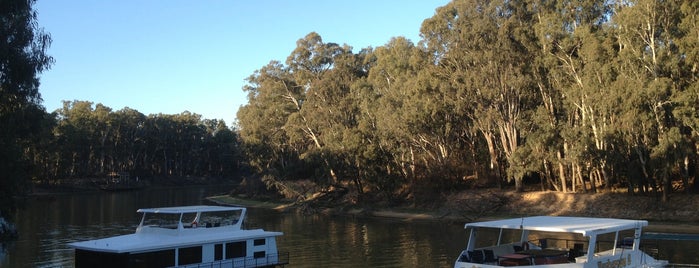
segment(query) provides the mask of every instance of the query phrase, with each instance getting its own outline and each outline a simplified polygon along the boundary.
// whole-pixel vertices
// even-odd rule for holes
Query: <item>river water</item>
[[[284,236],[278,238],[278,250],[290,252],[290,267],[453,267],[453,262],[465,244],[466,235],[461,224],[437,222],[414,222],[369,218],[356,218],[345,216],[303,215],[295,213],[281,213],[273,210],[249,208],[246,223],[246,228],[262,228],[266,230],[284,232]],[[29,199],[24,208],[17,213],[16,222],[20,235],[18,240],[10,243],[0,244],[0,267],[73,267],[73,249],[66,247],[67,243],[124,234],[133,233],[140,219],[135,211],[140,208],[208,204],[205,197],[227,192],[231,187],[213,187],[159,188],[128,192],[96,192],[58,195]],[[661,244],[661,257],[682,263],[699,263],[699,258],[696,253],[699,242],[674,242]]]

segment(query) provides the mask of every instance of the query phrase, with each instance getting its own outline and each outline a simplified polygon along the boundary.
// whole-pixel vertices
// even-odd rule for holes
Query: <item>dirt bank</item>
[[[699,196],[695,195],[674,194],[667,203],[652,196],[631,195],[624,193],[602,193],[590,194],[547,192],[527,192],[521,193],[502,191],[468,191],[454,194],[448,197],[444,207],[452,211],[459,213],[482,215],[482,217],[497,217],[547,215],[570,216],[604,217],[648,220],[650,224],[646,231],[685,233],[699,233]]]
[[[461,224],[465,222],[512,217],[543,215],[574,216],[605,217],[649,220],[650,224],[645,230],[653,232],[699,233],[699,196],[677,194],[672,196],[670,201],[664,203],[652,196],[634,196],[626,194],[614,193],[583,194],[550,192],[532,192],[518,193],[510,191],[487,190],[457,192],[446,196],[444,203],[427,208],[399,207],[374,207],[347,205],[340,205],[332,207],[315,207],[311,212],[335,215],[382,217],[406,220],[440,220]],[[262,202],[228,196],[210,197],[214,202],[252,207],[262,207],[283,210],[301,210],[307,213],[309,204],[269,201]]]

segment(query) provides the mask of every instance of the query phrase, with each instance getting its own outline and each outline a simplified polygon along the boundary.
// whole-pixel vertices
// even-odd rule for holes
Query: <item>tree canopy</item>
[[[25,193],[28,189],[29,167],[31,162],[25,153],[26,149],[32,147],[41,126],[42,120],[45,113],[40,104],[39,83],[38,75],[52,65],[53,59],[45,53],[51,42],[50,35],[46,33],[36,23],[36,13],[32,8],[35,0],[2,0],[0,4],[0,217],[7,216],[8,212],[14,208],[14,196],[18,193]]]
[[[356,186],[359,193],[371,193],[391,198],[433,196],[442,190],[485,185],[512,186],[519,191],[524,190],[524,182],[536,179],[543,190],[595,192],[604,189],[627,188],[630,193],[651,191],[661,193],[665,199],[675,190],[692,191],[698,186],[693,182],[697,167],[697,123],[699,103],[697,80],[697,16],[699,6],[693,1],[607,1],[603,0],[561,1],[455,0],[440,8],[421,25],[421,40],[416,44],[402,37],[394,37],[385,45],[353,52],[350,46],[326,42],[315,32],[299,40],[285,63],[274,61],[252,74],[245,89],[250,101],[238,111],[240,138],[250,165],[259,172],[273,175],[282,180],[310,179],[325,185],[348,183]]]
[[[128,171],[143,177],[231,177],[244,168],[278,181],[311,180],[324,187],[354,187],[358,200],[373,200],[427,202],[450,190],[472,187],[494,186],[523,191],[526,187],[565,192],[592,192],[625,188],[630,193],[658,193],[666,200],[674,191],[696,192],[699,122],[699,45],[699,5],[695,1],[609,0],[554,1],[536,0],[455,0],[436,10],[434,16],[423,21],[418,42],[394,36],[385,45],[354,50],[350,45],[328,42],[314,31],[299,40],[285,61],[273,60],[250,75],[243,90],[248,94],[248,103],[238,110],[236,128],[229,128],[223,121],[204,119],[194,113],[145,115],[127,107],[117,110],[87,101],[66,101],[58,111],[47,113],[40,103],[38,74],[51,66],[53,59],[44,52],[52,40],[37,24],[31,1],[1,1],[0,7],[0,208],[11,208],[12,195],[27,191],[29,180],[50,183],[58,180],[102,176],[111,171]]]

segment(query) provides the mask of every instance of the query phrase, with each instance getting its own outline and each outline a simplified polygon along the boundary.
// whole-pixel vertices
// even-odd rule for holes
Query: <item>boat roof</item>
[[[144,208],[136,210],[139,213],[154,213],[177,214],[185,213],[206,212],[231,211],[238,210],[245,210],[245,208],[241,207],[216,206],[198,205],[196,206],[186,206],[172,207],[150,208]]]
[[[550,216],[537,216],[533,217],[527,217],[471,223],[465,224],[465,228],[474,227],[503,228],[501,229],[517,229],[541,231],[552,232],[577,233],[588,236],[630,229],[641,228],[648,225],[648,222],[644,220],[637,220],[606,218],[578,217]]]
[[[116,253],[125,253],[129,252],[134,253],[148,251],[201,245],[206,244],[229,242],[242,241],[259,238],[263,238],[283,235],[283,232],[272,232],[261,229],[229,231],[209,231],[204,228],[203,232],[197,232],[197,234],[185,235],[169,235],[137,234],[130,234],[99,239],[72,243],[67,245],[76,249]]]

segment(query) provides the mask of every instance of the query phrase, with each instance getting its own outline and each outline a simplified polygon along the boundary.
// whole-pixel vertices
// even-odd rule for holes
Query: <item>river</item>
[[[356,218],[345,216],[303,215],[295,213],[281,213],[273,210],[249,208],[246,224],[247,228],[262,228],[266,230],[284,232],[284,236],[278,238],[279,251],[290,251],[290,267],[452,267],[454,260],[465,244],[466,235],[461,224],[437,222],[414,222],[369,218]],[[73,267],[73,250],[67,247],[66,243],[123,234],[132,233],[140,220],[135,210],[139,208],[207,204],[206,197],[226,192],[230,187],[198,187],[156,188],[127,192],[96,192],[55,195],[29,199],[24,208],[16,214],[16,223],[20,236],[19,240],[0,245],[0,267]],[[696,252],[697,242],[683,242],[661,244],[661,257],[680,257],[673,262],[699,263]]]

